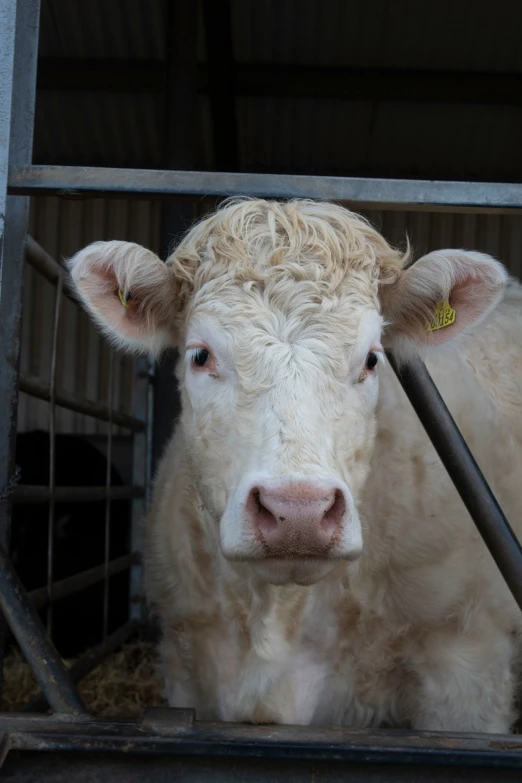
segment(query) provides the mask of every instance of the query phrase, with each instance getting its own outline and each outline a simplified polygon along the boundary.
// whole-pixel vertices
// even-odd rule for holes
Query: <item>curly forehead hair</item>
[[[403,253],[391,247],[381,235],[362,217],[336,204],[299,199],[283,202],[244,198],[225,201],[218,210],[192,227],[168,260],[173,272],[186,290],[199,290],[210,280],[225,276],[230,282],[270,281],[276,278],[315,282],[331,292],[337,291],[349,274],[351,285],[360,285],[376,301],[378,285],[395,282],[409,259],[409,248]]]

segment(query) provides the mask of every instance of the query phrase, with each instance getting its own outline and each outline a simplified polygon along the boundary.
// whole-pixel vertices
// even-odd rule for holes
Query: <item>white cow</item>
[[[120,347],[156,355],[169,344],[180,348],[178,369],[183,411],[158,473],[145,546],[148,596],[162,625],[161,660],[171,706],[194,706],[200,719],[301,724],[412,727],[425,730],[507,732],[513,723],[521,614],[382,353],[389,344],[400,357],[421,353],[480,465],[516,528],[522,496],[522,290],[497,261],[479,253],[452,249],[431,253],[411,265],[409,252],[399,254],[363,219],[337,205],[304,201],[235,200],[194,226],[165,264],[143,247],[120,241],[92,243],[69,262],[79,296],[108,336]],[[440,301],[440,321],[432,321]]]

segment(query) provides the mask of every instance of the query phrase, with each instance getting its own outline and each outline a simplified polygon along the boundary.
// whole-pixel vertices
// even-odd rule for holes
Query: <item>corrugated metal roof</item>
[[[414,177],[430,176],[443,179],[499,179],[503,181],[518,180],[522,175],[522,107],[490,107],[462,105],[407,104],[334,101],[320,101],[309,99],[240,98],[237,102],[241,161],[246,170],[291,171],[305,173],[354,174],[371,176]]]
[[[522,3],[499,0],[493,4],[488,0],[340,0],[232,0],[232,16],[236,59],[241,62],[252,61],[321,65],[501,71],[522,71],[522,48],[519,41],[522,24]]]
[[[522,177],[522,107],[376,102],[302,98],[265,98],[243,97],[237,99],[240,168],[247,170],[308,172],[410,177],[517,180]],[[315,65],[505,71],[522,71],[522,48],[519,44],[519,31],[522,27],[522,3],[497,0],[494,11],[487,0],[392,0],[231,0],[234,46],[236,61]],[[164,102],[160,95],[51,91],[39,92],[36,112],[35,162],[161,168],[165,159],[163,147]],[[41,56],[77,57],[164,58],[166,0],[44,0],[42,8]],[[201,167],[212,167],[212,125],[206,97],[200,97],[198,118],[203,139],[198,159]],[[203,58],[202,32],[198,49]]]
[[[34,157],[35,161],[68,165],[105,165],[119,167],[161,168],[164,160],[163,125],[164,106],[161,96],[155,95],[121,93],[116,95],[102,92],[43,91],[37,94]]]
[[[165,16],[166,0],[42,0],[40,40],[40,55],[44,57],[113,58],[163,59],[165,50]]]
[[[522,4],[514,0],[499,0],[493,5],[487,0],[343,0],[231,0],[234,52],[238,63],[248,61],[320,65],[499,71],[522,71],[522,49],[519,42],[519,34],[522,27]],[[40,54],[46,57],[165,59],[166,0],[42,0]],[[200,58],[204,58],[204,49],[200,46]]]

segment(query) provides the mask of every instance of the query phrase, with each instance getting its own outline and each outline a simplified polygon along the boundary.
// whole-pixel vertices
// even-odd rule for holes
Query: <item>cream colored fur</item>
[[[409,726],[427,730],[506,732],[512,724],[521,627],[519,611],[392,372],[384,362],[361,382],[365,356],[386,320],[384,338],[406,357],[414,350],[427,356],[427,364],[481,467],[516,530],[521,533],[522,369],[522,292],[518,283],[507,286],[502,266],[485,256],[454,250],[432,255],[405,269],[410,260],[392,249],[366,222],[337,206],[296,201],[288,204],[249,201],[230,204],[194,228],[169,260],[162,295],[154,272],[154,296],[147,294],[146,275],[141,271],[139,304],[123,329],[126,340],[158,347],[154,323],[182,349],[178,372],[184,411],[160,467],[147,526],[145,549],[148,597],[162,625],[161,657],[170,705],[195,707],[200,719],[362,726]],[[357,562],[332,561],[308,573],[309,584],[270,585],[249,562],[231,562],[222,555],[220,530],[239,485],[260,470],[276,475],[302,472],[339,477],[348,485],[359,510],[365,547]],[[123,280],[114,265],[114,247],[99,248],[83,251],[69,262],[83,299],[118,341],[125,316],[112,302],[100,304],[97,277],[103,269],[103,298]],[[188,337],[206,342],[218,357],[215,375],[194,373],[183,351]],[[422,325],[438,300],[449,295],[458,315],[455,325],[429,336]],[[126,287],[136,287],[127,273]]]

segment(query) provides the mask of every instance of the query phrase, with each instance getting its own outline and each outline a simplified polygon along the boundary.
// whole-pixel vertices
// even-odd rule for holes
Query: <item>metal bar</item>
[[[145,485],[145,499],[136,500],[132,505],[131,532],[131,550],[135,553],[140,551],[142,542],[141,537],[143,519],[147,509],[147,496],[150,492],[150,478],[147,473],[150,462],[149,454],[151,443],[151,434],[152,422],[149,417],[149,405],[151,373],[151,367],[149,359],[141,358],[136,361],[135,370],[136,374],[135,387],[135,413],[138,417],[147,419],[147,427],[145,432],[133,435],[133,482]],[[143,621],[145,608],[143,598],[143,568],[140,560],[131,568],[129,586],[130,595],[129,610],[129,616],[133,619]],[[140,600],[136,601],[136,596],[140,596]]]
[[[7,191],[7,186],[11,124],[12,93],[13,89],[16,15],[16,0],[7,0],[0,5],[0,105],[1,109],[0,116],[0,274],[2,265]]]
[[[155,372],[155,367],[153,363],[149,362],[148,382],[147,391],[147,426],[146,430],[145,461],[145,508],[149,509],[152,499],[153,475],[153,444],[154,413]]]
[[[439,783],[443,779],[445,783],[520,783],[520,771],[502,765],[498,770],[489,763],[487,768],[470,768],[464,759],[456,766],[430,767],[428,762],[422,766],[379,762],[370,769],[362,757],[353,761],[340,763],[336,760],[314,761],[286,760],[282,761],[260,758],[231,759],[203,755],[191,756],[155,755],[129,757],[121,752],[95,754],[80,750],[74,753],[50,752],[44,754],[21,752],[9,754],[6,759],[2,774],[9,783],[92,783],[99,781],[105,783],[187,783],[266,783],[314,783],[319,780],[323,783],[374,783],[382,781],[389,783]]]
[[[360,781],[383,779],[369,774],[368,765],[412,765],[417,767],[415,780],[422,780],[420,767],[456,767],[491,768],[497,775],[500,769],[522,769],[522,749],[520,738],[512,735],[449,734],[367,729],[355,731],[345,727],[322,728],[306,726],[269,725],[263,726],[191,721],[191,710],[156,709],[145,712],[142,720],[75,718],[65,721],[46,716],[0,713],[0,730],[9,732],[12,748],[23,750],[75,750],[86,749],[107,752],[120,752],[132,755],[159,755],[184,757],[188,763],[190,757],[222,758],[230,764],[232,759],[253,759],[259,768],[270,761],[315,762],[328,761],[343,765],[358,763],[364,766],[369,777],[356,777]],[[352,779],[345,766],[343,780]],[[258,775],[255,780],[273,779]],[[246,779],[233,776],[232,780]]]
[[[47,574],[47,588],[49,608],[47,615],[47,632],[52,636],[53,609],[52,604],[53,598],[52,593],[53,587],[54,545],[55,502],[56,480],[56,377],[58,340],[63,282],[63,277],[60,273],[57,283],[55,293],[53,330],[51,356],[51,372],[49,418],[49,488],[48,529]]]
[[[67,597],[103,580],[106,575],[109,577],[127,570],[140,561],[139,553],[131,553],[109,561],[107,568],[105,563],[91,568],[59,581],[54,582],[51,601],[55,602]],[[46,586],[31,591],[28,596],[37,610],[49,604],[49,594]]]
[[[11,563],[5,549],[0,544],[0,608],[32,671],[53,710],[63,713],[84,713],[84,708],[82,702],[62,661],[59,656]]]
[[[108,423],[107,454],[106,479],[107,496],[105,503],[104,538],[104,586],[103,609],[103,622],[102,626],[103,640],[105,642],[108,632],[109,592],[109,575],[110,543],[111,521],[111,502],[109,498],[109,494],[111,489],[112,465],[112,414]],[[108,408],[112,413],[113,397],[114,375],[114,354],[111,349],[109,356],[108,399]]]
[[[0,4],[0,302],[2,287],[2,275],[4,262],[5,220],[7,201],[7,186],[11,124],[12,94],[13,90],[16,16],[16,0],[7,0]],[[11,507],[11,501],[7,496],[15,479],[13,432],[13,419],[10,411],[7,407],[11,400],[12,390],[9,375],[5,380],[2,373],[0,387],[0,400],[5,407],[0,414],[0,432],[2,436],[0,442],[0,541],[8,547]],[[0,696],[3,685],[3,654],[6,628],[0,617]],[[5,361],[5,353],[9,346],[0,346],[0,362]],[[4,312],[2,307],[0,315]]]
[[[79,487],[55,487],[55,502],[90,502],[101,501],[107,498],[111,500],[138,499],[145,497],[145,488],[138,486],[114,486],[108,491],[106,486],[83,486]],[[20,504],[30,504],[48,502],[50,498],[49,487],[37,485],[19,485],[13,489],[13,501]]]
[[[24,267],[23,263],[28,222],[29,198],[6,198],[5,174],[8,163],[30,165],[32,161],[33,134],[40,7],[40,0],[26,0],[22,2],[4,0],[0,5],[0,543],[8,550],[9,542],[12,504],[11,491],[15,477],[15,457],[22,312]],[[3,655],[3,623],[0,619],[0,672]]]
[[[142,432],[145,428],[145,421],[109,408],[106,404],[78,398],[68,392],[56,390],[55,395],[56,405],[108,423],[110,416],[114,424],[136,432]],[[19,391],[37,398],[49,402],[51,397],[51,386],[34,376],[25,373],[20,375],[19,386]]]
[[[27,237],[26,256],[26,261],[41,274],[51,283],[57,283],[60,278],[65,274],[67,274],[67,270],[63,267],[51,256],[30,236]],[[77,303],[77,300],[71,293],[64,289],[64,294],[67,295]]]
[[[108,636],[103,643],[91,649],[69,668],[69,674],[74,683],[78,683],[85,677],[113,652],[123,645],[132,635],[138,631],[141,624],[134,620],[130,620],[121,627]],[[39,693],[21,708],[23,712],[34,713],[43,712],[47,709],[48,705],[47,701],[43,693]]]
[[[405,392],[480,533],[518,605],[522,610],[522,548],[494,496],[425,366],[421,360],[415,360],[405,366],[398,366],[392,355],[388,354],[389,359]]]
[[[13,194],[50,194],[64,196],[106,197],[124,195],[142,198],[181,197],[190,198],[240,196],[287,198],[302,197],[341,201],[374,208],[445,209],[452,212],[459,208],[477,211],[509,211],[522,209],[522,184],[512,183],[464,182],[265,174],[193,171],[181,171],[118,169],[95,167],[41,166],[24,166],[14,165],[9,167],[8,191]]]

